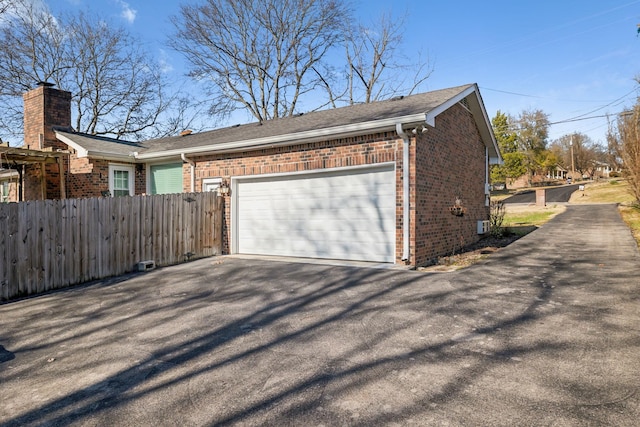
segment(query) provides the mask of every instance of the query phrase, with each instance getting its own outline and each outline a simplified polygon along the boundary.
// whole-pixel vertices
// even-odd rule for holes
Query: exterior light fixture
[[[222,181],[218,189],[218,194],[222,196],[226,196],[230,195],[230,189],[229,182],[227,181]]]

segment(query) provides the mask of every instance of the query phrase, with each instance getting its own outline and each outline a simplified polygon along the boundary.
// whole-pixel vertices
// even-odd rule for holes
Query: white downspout
[[[184,153],[181,153],[181,158],[182,160],[190,165],[190,192],[195,192],[195,162],[192,160],[187,158]]]
[[[489,190],[490,182],[490,164],[489,166],[490,161],[488,149],[488,147],[485,147],[485,206],[489,206],[490,204],[490,188]]]
[[[402,261],[406,261],[409,260],[410,245],[409,242],[410,235],[409,231],[410,205],[410,176],[409,153],[409,136],[403,131],[401,123],[396,123],[396,132],[403,140],[403,246]]]

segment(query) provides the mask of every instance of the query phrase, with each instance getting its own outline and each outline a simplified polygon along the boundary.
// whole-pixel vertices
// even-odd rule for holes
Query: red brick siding
[[[32,165],[25,165],[23,172],[23,200],[27,201],[30,200],[42,200],[41,181],[41,168],[40,164],[34,164]]]
[[[375,164],[389,162],[396,162],[396,175],[401,177],[402,140],[393,132],[379,134],[359,136],[358,137],[266,149],[240,153],[233,153],[191,158],[196,162],[196,176],[195,191],[201,191],[203,178],[222,177],[225,181],[232,177],[267,174],[276,174]],[[229,253],[231,240],[231,223],[230,200],[228,196],[225,201],[223,244],[224,253]],[[183,186],[185,191],[190,191],[190,169],[187,164],[183,169]],[[402,184],[401,179],[396,179],[396,188],[398,202],[401,207]],[[396,243],[396,259],[400,262],[402,243],[401,233]]]
[[[415,168],[415,178],[411,191],[412,203],[412,237],[411,242],[413,259],[416,265],[420,265],[439,255],[449,254],[480,239],[477,233],[477,221],[488,219],[488,209],[485,205],[485,147],[471,114],[467,109],[458,104],[436,117],[435,128],[429,128],[427,133],[419,134],[414,156]],[[454,205],[457,196],[468,210],[463,217],[453,216],[448,209]]]
[[[24,146],[33,149],[38,149],[50,147],[57,149],[67,149],[66,145],[56,139],[52,126],[70,127],[71,123],[71,107],[70,109],[71,96],[70,92],[63,91],[49,87],[39,87],[28,92],[23,95],[24,107]],[[43,135],[44,140],[41,148],[40,146],[40,135]]]
[[[25,201],[30,200],[43,200],[41,181],[42,172],[40,163],[34,163],[25,165],[23,177],[23,186],[24,190],[23,195]],[[57,199],[61,198],[60,179],[59,164],[47,164],[45,167],[45,190],[44,199]]]
[[[146,175],[144,167],[137,168],[135,164],[129,164],[99,159],[79,158],[75,153],[71,155],[69,169],[66,182],[67,188],[67,198],[101,197],[102,193],[109,190],[109,165],[113,164],[133,166],[135,183],[134,181],[135,195],[146,194]]]
[[[53,126],[70,127],[71,122],[70,93],[49,87],[41,86],[28,92],[23,95],[24,107],[24,147],[32,149],[55,149],[67,150],[67,145],[57,140],[53,130]],[[42,170],[40,164],[25,165],[23,188],[24,200],[37,200],[43,198],[41,183]],[[46,193],[44,197],[50,199],[56,199],[61,197],[59,164],[51,164],[46,166],[45,178],[46,182]]]

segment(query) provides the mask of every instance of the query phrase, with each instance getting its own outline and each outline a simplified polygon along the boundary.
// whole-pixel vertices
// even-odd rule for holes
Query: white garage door
[[[389,262],[395,261],[395,177],[394,164],[386,164],[377,167],[261,178],[239,179],[235,188],[235,248],[236,253]]]

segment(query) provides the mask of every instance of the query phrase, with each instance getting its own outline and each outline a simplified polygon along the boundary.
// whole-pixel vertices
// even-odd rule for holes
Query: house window
[[[182,163],[173,163],[169,164],[165,164],[151,165],[149,168],[149,178],[150,194],[160,194],[181,193],[183,190],[183,182]]]
[[[202,191],[205,192],[217,191],[221,184],[222,180],[221,178],[205,178],[202,182]]]
[[[123,165],[109,165],[109,190],[111,195],[115,197],[120,196],[130,196],[134,195],[134,170],[133,166]]]
[[[8,202],[9,200],[9,181],[2,181],[1,185],[0,186],[0,202]]]

